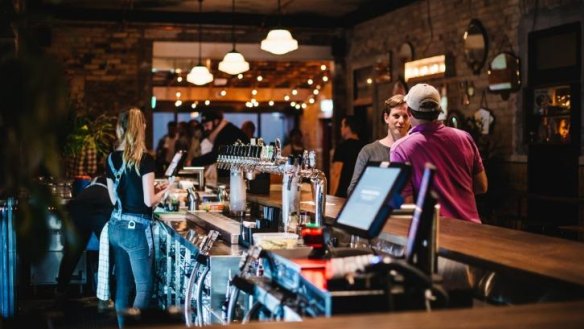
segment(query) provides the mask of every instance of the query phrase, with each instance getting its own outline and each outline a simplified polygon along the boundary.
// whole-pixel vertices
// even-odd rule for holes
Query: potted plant
[[[107,113],[96,114],[91,111],[84,111],[80,106],[75,105],[72,112],[73,114],[70,125],[70,131],[66,138],[63,149],[63,154],[67,160],[66,162],[71,163],[77,167],[81,164],[86,164],[92,161],[93,168],[83,168],[83,173],[68,170],[68,176],[75,176],[81,174],[95,174],[98,170],[97,166],[100,159],[104,159],[111,151],[116,138],[115,131],[116,117]],[[90,161],[83,158],[89,156],[93,157]],[[87,154],[87,150],[91,150],[90,155]]]

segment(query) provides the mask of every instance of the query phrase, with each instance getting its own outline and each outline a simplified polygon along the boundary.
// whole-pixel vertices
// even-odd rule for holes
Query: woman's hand
[[[155,194],[157,194],[162,191],[166,191],[168,189],[169,185],[169,183],[167,182],[159,182],[161,183],[156,183],[154,184],[154,188]]]

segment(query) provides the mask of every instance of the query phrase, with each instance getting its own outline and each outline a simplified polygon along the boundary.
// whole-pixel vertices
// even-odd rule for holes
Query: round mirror
[[[464,49],[466,61],[473,73],[478,75],[485,63],[488,50],[487,41],[487,36],[486,31],[480,21],[472,19],[468,26],[467,30],[464,34]]]
[[[488,75],[489,91],[495,93],[501,93],[504,99],[508,97],[509,93],[519,91],[521,83],[520,76],[520,65],[519,58],[513,54],[508,52],[501,52],[494,57],[489,66]]]
[[[399,59],[404,63],[410,61],[414,58],[414,53],[413,46],[408,42],[404,42],[400,47],[398,54]]]
[[[464,121],[464,117],[462,113],[460,111],[456,110],[453,110],[449,111],[444,122],[445,125],[451,127],[459,129],[463,129]]]

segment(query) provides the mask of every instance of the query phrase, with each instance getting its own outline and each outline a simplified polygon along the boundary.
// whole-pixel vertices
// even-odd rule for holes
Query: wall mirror
[[[467,28],[464,34],[464,49],[466,61],[469,67],[473,72],[474,74],[478,75],[485,63],[488,50],[488,43],[486,31],[480,21],[472,19]]]
[[[488,75],[489,91],[493,93],[500,93],[503,99],[507,99],[510,93],[518,91],[521,85],[520,66],[519,58],[510,52],[501,52],[495,56],[489,65]]]
[[[451,127],[459,129],[463,129],[464,125],[464,120],[465,120],[464,116],[460,111],[456,110],[452,110],[450,111],[449,111],[444,122],[445,125]]]
[[[408,42],[404,42],[400,47],[399,51],[398,52],[398,56],[402,63],[402,64],[406,62],[411,61],[414,57],[414,50],[412,44]]]

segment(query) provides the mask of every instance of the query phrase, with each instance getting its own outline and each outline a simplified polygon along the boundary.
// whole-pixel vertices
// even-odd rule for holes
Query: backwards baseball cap
[[[223,115],[221,111],[215,110],[206,110],[201,113],[201,115],[200,119],[201,123],[204,123],[215,120],[221,120],[223,119]]]
[[[430,85],[423,83],[416,85],[412,87],[404,98],[405,102],[407,103],[408,107],[415,111],[422,112],[428,112],[441,111],[440,106],[440,102],[441,98],[439,93],[436,88]]]

